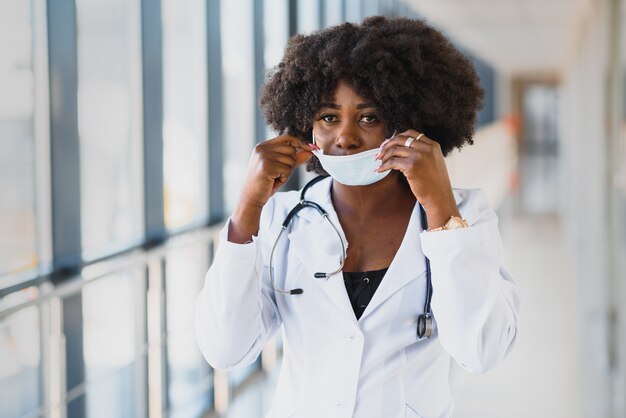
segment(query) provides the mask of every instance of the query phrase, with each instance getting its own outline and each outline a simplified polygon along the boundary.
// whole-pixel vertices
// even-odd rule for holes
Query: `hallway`
[[[521,215],[501,220],[501,229],[507,264],[522,290],[523,302],[521,316],[521,331],[517,345],[509,357],[495,370],[484,375],[470,374],[455,366],[452,373],[452,383],[456,401],[455,418],[494,418],[498,417],[517,418],[536,416],[556,418],[582,418],[582,387],[580,367],[580,329],[576,307],[578,298],[577,286],[570,271],[561,236],[560,224],[557,217],[546,215]]]

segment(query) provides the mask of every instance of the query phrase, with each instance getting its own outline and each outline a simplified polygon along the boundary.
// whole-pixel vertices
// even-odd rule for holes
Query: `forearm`
[[[220,241],[212,265],[207,274],[204,286],[198,297],[196,304],[196,335],[201,350],[208,362],[215,368],[226,369],[251,362],[257,357],[264,342],[277,326],[277,313],[275,303],[270,294],[263,291],[262,278],[264,268],[260,251],[260,242],[256,237],[250,245],[242,245],[226,241],[227,225],[220,234]]]
[[[240,203],[234,211],[231,217],[228,232],[228,241],[232,243],[244,244],[252,240],[252,237],[258,235],[262,206],[252,205],[253,204]]]

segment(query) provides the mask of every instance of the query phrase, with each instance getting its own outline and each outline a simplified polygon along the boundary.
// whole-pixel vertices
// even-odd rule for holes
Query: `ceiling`
[[[544,74],[558,76],[573,48],[584,17],[589,14],[594,0],[401,0],[430,23],[442,30],[451,38],[502,71],[518,76]]]

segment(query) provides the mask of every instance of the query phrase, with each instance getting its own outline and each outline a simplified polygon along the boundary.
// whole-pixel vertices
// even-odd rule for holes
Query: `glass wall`
[[[173,250],[167,257],[165,290],[166,298],[167,352],[168,396],[169,416],[182,418],[200,416],[202,412],[212,406],[212,371],[197,347],[194,328],[195,314],[195,305],[189,302],[195,300],[204,283],[204,276],[209,266],[208,259],[209,249],[204,245]]]
[[[297,5],[297,27],[299,33],[309,33],[319,29],[321,20],[320,11],[321,7],[319,1],[315,0],[298,0]]]
[[[78,129],[80,138],[81,216],[82,239],[85,259],[92,259],[139,242],[143,237],[142,158],[140,36],[139,0],[77,0]]]
[[[9,417],[39,416],[40,408],[43,402],[42,384],[41,380],[43,369],[41,354],[40,323],[40,312],[38,307],[33,306],[21,310],[5,318],[0,320],[0,417]],[[31,293],[35,290],[31,289]]]
[[[281,61],[289,36],[289,0],[265,0],[264,5],[264,56],[265,70],[270,69],[277,65]]]
[[[142,381],[143,363],[145,359],[145,319],[141,307],[145,292],[142,282],[143,273],[140,269],[105,277],[85,286],[82,291],[83,342],[85,388],[78,391],[86,399],[85,412],[89,418],[104,417],[134,418],[141,415],[144,385]],[[68,388],[71,394],[73,388]]]
[[[36,219],[36,196],[35,181],[36,177],[35,154],[35,91],[36,87],[34,69],[34,32],[32,3],[20,0],[3,0],[0,4],[0,50],[2,54],[0,61],[0,139],[0,228],[0,277],[4,275],[35,268],[38,262]]]
[[[324,16],[324,26],[327,27],[337,25],[343,22],[344,18],[344,6],[342,1],[332,0],[323,0]]]
[[[221,22],[223,94],[224,127],[223,132],[224,150],[225,154],[224,163],[224,192],[226,213],[231,213],[238,200],[243,184],[248,163],[253,147],[256,142],[255,131],[255,115],[256,111],[254,77],[254,68],[253,5],[252,0],[233,0],[221,2]]]
[[[205,2],[201,0],[164,0],[160,3],[162,8],[163,52],[163,95],[164,107],[163,112],[164,206],[165,225],[170,229],[175,229],[204,220],[208,211],[207,186],[208,181],[207,158],[207,66],[206,41],[206,17]]]
[[[289,36],[289,0],[266,0],[264,4],[264,65],[266,73],[279,64],[282,59]],[[268,126],[266,129],[266,139],[275,137],[277,134]]]
[[[362,8],[363,10],[362,1],[360,0],[345,0],[345,17],[346,21],[354,23],[359,23],[362,19],[363,13]]]

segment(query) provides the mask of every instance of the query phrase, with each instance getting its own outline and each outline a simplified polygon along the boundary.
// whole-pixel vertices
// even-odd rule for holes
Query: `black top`
[[[359,319],[365,310],[388,269],[389,268],[383,268],[385,269],[363,272],[343,272],[344,282],[349,298],[357,319]]]

